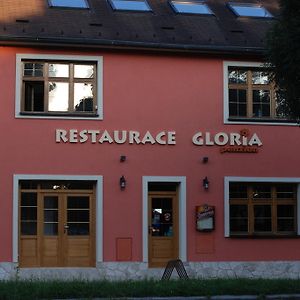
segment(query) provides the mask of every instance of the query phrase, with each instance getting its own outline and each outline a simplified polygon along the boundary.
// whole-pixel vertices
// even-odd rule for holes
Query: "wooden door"
[[[38,211],[34,214],[36,220],[37,228],[28,235],[21,234],[20,239],[20,267],[88,267],[95,266],[95,246],[94,209],[93,192],[69,192],[61,191],[59,192],[38,192],[38,201],[30,203],[30,209]],[[21,217],[21,227],[24,222]],[[24,205],[20,207],[24,212]]]
[[[160,192],[158,193],[152,192],[149,193],[148,208],[149,215],[148,219],[149,229],[148,239],[149,249],[149,267],[165,267],[169,260],[178,259],[179,254],[178,235],[178,204],[176,192]]]

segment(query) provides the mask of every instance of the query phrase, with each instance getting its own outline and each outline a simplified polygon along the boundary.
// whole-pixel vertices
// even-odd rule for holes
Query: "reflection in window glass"
[[[69,77],[69,65],[65,64],[49,64],[49,77]]]
[[[258,117],[270,117],[271,113],[270,112],[271,105],[270,104],[270,91],[268,90],[253,90],[253,116]]]
[[[151,11],[151,9],[148,4],[145,0],[110,0],[110,2],[114,10],[122,10],[141,11]]]
[[[69,91],[69,83],[59,82],[49,82],[49,99],[48,110],[51,111],[68,111]]]
[[[270,82],[268,75],[267,76],[266,72],[260,71],[253,71],[252,74],[252,83],[255,84],[269,84]]]
[[[75,111],[93,111],[93,86],[92,84],[82,83],[75,83],[74,86],[74,107]]]
[[[74,65],[74,77],[77,78],[93,78],[94,74],[94,66],[92,65]]]
[[[247,71],[235,69],[229,69],[228,75],[228,79],[229,83],[241,84],[245,83],[246,85],[247,81]]]
[[[88,4],[86,0],[49,0],[49,2],[50,6],[57,7],[61,7],[78,8],[89,8]]]
[[[213,14],[211,10],[209,8],[204,2],[200,1],[178,1],[174,0],[170,2],[174,10],[178,13],[182,13],[199,14]]]
[[[258,17],[269,18],[273,17],[264,7],[257,5],[247,4],[233,3],[229,3],[229,6],[236,15],[239,16]]]

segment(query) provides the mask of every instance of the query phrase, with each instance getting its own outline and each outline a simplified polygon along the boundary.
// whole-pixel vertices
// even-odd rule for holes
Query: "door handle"
[[[150,226],[149,225],[148,230],[149,235],[152,234],[153,230],[153,228],[154,227]]]
[[[66,224],[64,224],[64,233],[66,233],[68,228],[70,227]]]

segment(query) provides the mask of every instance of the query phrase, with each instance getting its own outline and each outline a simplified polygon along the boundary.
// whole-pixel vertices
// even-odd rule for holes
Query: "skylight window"
[[[205,3],[206,2],[200,1],[185,1],[175,0],[171,0],[170,3],[172,7],[176,13],[198,14],[207,14],[212,15],[213,13]]]
[[[151,11],[151,9],[146,0],[110,0],[110,3],[113,9],[115,10],[119,10],[138,11]]]
[[[272,18],[273,16],[263,7],[259,5],[251,4],[243,3],[245,4],[239,3],[228,3],[229,6],[232,11],[238,16],[253,17],[268,18]]]
[[[89,8],[89,6],[87,2],[87,0],[49,0],[49,3],[50,7],[56,7],[73,8],[85,8],[85,9]]]

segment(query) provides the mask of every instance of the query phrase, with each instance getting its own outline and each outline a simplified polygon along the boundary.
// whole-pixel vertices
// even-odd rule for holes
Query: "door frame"
[[[148,254],[148,212],[148,184],[152,182],[163,182],[178,183],[178,220],[179,242],[179,257],[184,263],[187,259],[186,221],[186,177],[182,176],[143,176],[142,180],[143,198],[143,214],[142,218],[143,220],[142,224],[143,244],[143,262],[148,263],[149,259]]]
[[[12,243],[13,257],[12,257],[14,264],[19,262],[18,256],[19,246],[19,233],[18,229],[19,219],[19,180],[37,180],[44,181],[48,180],[69,181],[96,181],[95,208],[95,235],[96,257],[96,264],[103,261],[103,176],[99,175],[40,175],[18,174],[13,174],[13,206]]]

